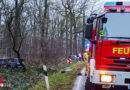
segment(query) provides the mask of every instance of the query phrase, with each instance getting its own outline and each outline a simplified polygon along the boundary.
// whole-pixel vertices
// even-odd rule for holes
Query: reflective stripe
[[[47,71],[44,71],[44,75],[47,76],[48,76]]]
[[[116,2],[105,2],[104,7],[107,6],[116,6]]]

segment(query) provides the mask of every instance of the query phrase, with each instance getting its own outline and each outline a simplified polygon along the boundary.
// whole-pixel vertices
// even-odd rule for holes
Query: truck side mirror
[[[88,16],[87,23],[93,23],[93,22],[96,17],[97,16],[90,16],[89,18]]]
[[[107,18],[105,17],[102,18],[102,23],[106,23],[107,22]]]
[[[93,24],[92,23],[88,23],[86,26],[85,38],[90,39],[92,38],[92,34]]]

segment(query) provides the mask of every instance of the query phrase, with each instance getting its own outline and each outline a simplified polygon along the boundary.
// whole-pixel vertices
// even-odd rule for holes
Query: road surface
[[[85,77],[85,66],[81,71],[80,73],[82,74],[77,77],[73,87],[72,90],[85,90],[85,85],[87,77],[86,75]]]

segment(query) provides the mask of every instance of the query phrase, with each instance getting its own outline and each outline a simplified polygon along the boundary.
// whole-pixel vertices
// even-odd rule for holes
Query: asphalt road
[[[72,89],[73,90],[85,90],[85,85],[87,77],[86,75],[85,77],[85,67],[81,70],[80,74],[81,72],[81,75],[77,76],[76,80]]]

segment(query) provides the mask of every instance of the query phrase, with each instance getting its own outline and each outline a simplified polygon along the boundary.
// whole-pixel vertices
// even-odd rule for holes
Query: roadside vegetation
[[[70,69],[71,67],[72,71],[61,73],[62,72],[66,70],[64,69],[60,70],[59,72],[54,74],[50,76],[49,75],[50,90],[71,90],[73,86],[75,79],[77,76],[77,75],[80,71],[84,65],[84,62],[78,62],[76,63],[75,63],[71,65],[70,64]],[[27,90],[46,90],[46,85],[44,80],[41,82],[40,82],[36,85],[29,89]]]
[[[25,72],[22,71],[22,69],[6,68],[0,68],[0,78],[4,79],[3,80],[3,82],[5,86],[4,88],[0,88],[0,90],[29,90],[27,89],[32,90],[39,90],[39,88],[42,88],[42,90],[46,90],[45,87],[45,85],[44,78],[42,65],[38,66],[27,66],[27,71]],[[68,87],[67,88],[71,87],[73,81],[76,76],[76,74],[79,70],[80,72],[79,68],[82,67],[83,63],[77,63],[74,61],[71,62],[74,64],[70,65],[66,63],[66,59],[62,59],[58,62],[60,63],[56,62],[54,65],[50,64],[47,65],[48,71],[49,79],[51,83],[50,84],[51,88],[57,88],[62,85],[62,89],[63,88],[67,86],[70,86]],[[67,67],[70,66],[73,71],[74,72],[66,72],[62,74],[61,71],[64,71],[66,66]]]
[[[19,62],[23,67],[25,72],[20,69],[8,68],[0,68],[0,76],[3,80],[3,82],[6,86],[6,88],[0,88],[0,90],[4,89],[5,90],[25,90],[30,89],[39,90],[40,87],[43,90],[45,89],[45,85],[42,65],[45,64],[47,65],[51,89],[58,88],[62,90],[65,88],[72,88],[72,85],[77,73],[78,73],[83,65],[83,63],[79,63],[72,61],[72,64],[67,64],[66,61],[69,55],[78,55],[79,53],[83,53],[85,45],[84,44],[86,40],[84,37],[87,17],[91,14],[93,14],[99,10],[98,6],[102,7],[96,3],[100,1],[98,0],[42,0],[0,0],[0,59],[11,58],[18,58]],[[72,72],[61,73],[62,69],[71,66]],[[25,65],[21,62],[24,61]],[[96,7],[96,9],[93,8]]]
[[[20,69],[14,69],[10,68],[6,69],[7,68],[1,68],[0,71],[0,78],[4,79],[3,80],[3,82],[5,86],[4,88],[0,88],[0,90],[2,89],[5,90],[24,90],[28,88],[34,84],[35,84],[39,81],[40,81],[44,79],[43,76],[43,71],[41,66],[37,67],[27,67],[27,71],[23,73],[24,72]]]
[[[39,82],[39,81],[43,81],[44,80],[43,71],[42,65],[38,65],[40,66],[27,66],[27,71],[25,72],[24,73],[22,69],[12,68],[1,67],[0,70],[0,78],[4,79],[3,80],[3,82],[5,86],[4,88],[0,88],[0,90],[2,89],[5,90],[25,90],[33,86]],[[57,72],[62,68],[64,68],[68,66],[67,62],[66,64],[66,59],[60,58],[56,60],[54,60],[58,62],[53,63],[55,64],[50,63],[47,65],[48,69],[48,74],[50,75]]]

